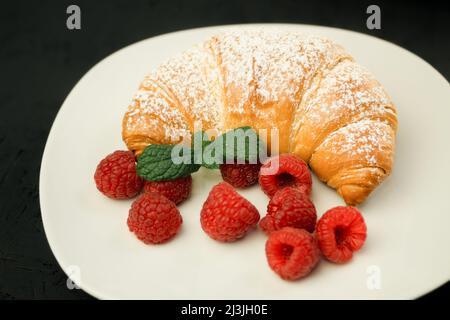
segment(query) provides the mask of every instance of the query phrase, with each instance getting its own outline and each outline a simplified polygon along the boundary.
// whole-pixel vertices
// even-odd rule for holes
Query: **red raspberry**
[[[314,268],[320,260],[320,253],[315,238],[305,230],[289,227],[272,232],[267,240],[265,248],[267,259],[270,267],[274,271],[282,278],[288,280],[295,280],[303,277],[309,274]]]
[[[281,154],[281,155],[273,157],[266,162],[261,168],[259,179],[260,186],[266,194],[271,197],[280,189],[289,186],[296,188],[300,190],[309,196],[311,192],[312,180],[308,167],[304,161],[291,154]],[[271,167],[273,164],[275,167],[274,161],[278,161],[278,169],[273,173],[264,173],[264,171]]]
[[[254,164],[249,164],[224,164],[220,165],[220,169],[222,176],[223,180],[227,182],[236,188],[244,188],[252,185],[258,182],[258,178],[259,172],[261,165],[260,163]]]
[[[130,231],[135,233],[138,239],[147,244],[156,244],[166,241],[174,236],[178,231],[182,223],[182,218],[175,204],[162,195],[155,193],[144,193],[137,199],[133,203],[129,212],[127,223]]]
[[[268,234],[287,226],[306,230],[312,233],[314,230],[317,218],[315,206],[305,194],[298,190],[291,187],[286,187],[276,192],[268,204],[268,208],[267,215],[260,221],[259,226]]]
[[[352,258],[353,251],[359,250],[363,245],[365,241],[367,233],[366,225],[361,214],[356,208],[352,207],[338,206],[327,211],[319,220],[316,229],[316,234],[322,254],[329,260],[336,263],[344,263]]]
[[[115,199],[127,199],[136,196],[140,191],[144,182],[136,173],[136,165],[135,158],[132,152],[128,151],[116,151],[109,155],[99,163],[96,169],[94,177],[96,185],[98,190],[108,197]]]
[[[213,239],[226,242],[233,241],[244,236],[248,230],[256,225],[260,217],[256,208],[247,200],[238,194],[231,185],[225,182],[221,182],[212,188],[207,199],[203,205],[200,219],[203,230]]]
[[[189,176],[167,181],[144,181],[144,192],[153,192],[158,193],[164,196],[176,204],[180,203],[188,198],[191,192],[192,186],[192,178],[189,174]]]

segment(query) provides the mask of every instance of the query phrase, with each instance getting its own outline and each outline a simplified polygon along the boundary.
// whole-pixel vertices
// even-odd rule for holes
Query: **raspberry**
[[[259,182],[264,192],[271,198],[279,189],[289,186],[296,188],[303,192],[309,196],[311,192],[312,180],[308,167],[304,161],[290,154],[281,154],[281,155],[273,157],[262,166],[260,171]],[[266,170],[272,166],[275,166],[274,161],[278,161],[278,169],[273,173],[264,173],[264,170]]]
[[[316,234],[320,249],[325,257],[329,260],[336,263],[344,263],[352,258],[353,252],[359,250],[365,242],[367,231],[366,225],[361,214],[356,208],[352,207],[338,206],[327,211],[319,220],[316,229]]]
[[[250,229],[256,225],[260,217],[256,208],[247,200],[238,194],[231,185],[225,182],[221,182],[212,188],[207,199],[203,205],[200,219],[203,230],[213,239],[226,242],[234,241],[244,236]]]
[[[285,227],[292,227],[306,230],[312,233],[314,230],[317,218],[315,206],[305,194],[298,190],[291,187],[286,187],[276,192],[268,204],[268,208],[267,215],[260,221],[259,225],[267,234]]]
[[[135,158],[132,152],[128,151],[116,151],[109,155],[99,163],[96,169],[94,177],[96,185],[98,190],[108,197],[115,199],[127,199],[136,196],[141,190],[143,183],[142,179],[136,175],[136,165]]]
[[[261,165],[260,163],[254,164],[249,164],[224,164],[220,165],[220,169],[222,176],[223,180],[227,182],[236,188],[244,188],[252,185],[258,182],[258,178],[259,172]]]
[[[135,233],[138,239],[147,244],[157,244],[168,240],[174,236],[178,231],[182,223],[182,218],[175,204],[162,195],[155,193],[144,193],[137,199],[133,203],[129,212],[127,223],[130,231]]]
[[[188,198],[191,192],[192,186],[192,178],[189,174],[189,176],[167,181],[144,181],[144,192],[153,192],[158,193],[164,196],[176,204],[180,203]]]
[[[315,238],[305,230],[289,227],[272,232],[267,240],[265,248],[267,259],[270,267],[274,271],[282,278],[288,280],[295,280],[303,277],[309,274],[319,262],[320,254]]]

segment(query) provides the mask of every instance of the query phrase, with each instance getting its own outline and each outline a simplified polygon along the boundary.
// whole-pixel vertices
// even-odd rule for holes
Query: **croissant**
[[[143,80],[124,117],[122,134],[125,145],[138,156],[148,144],[171,144],[179,142],[182,137],[193,132],[195,126],[200,125],[204,130],[215,129],[222,131],[249,125],[256,130],[277,128],[279,136],[279,153],[290,152],[302,158],[319,178],[337,191],[348,205],[360,204],[390,174],[393,164],[397,119],[395,106],[379,82],[364,68],[356,63],[342,47],[326,38],[301,33],[272,30],[223,32],[188,50],[168,60]]]

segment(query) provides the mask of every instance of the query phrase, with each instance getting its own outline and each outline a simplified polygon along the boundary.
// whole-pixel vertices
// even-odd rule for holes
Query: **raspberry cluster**
[[[302,160],[291,154],[282,154],[271,158],[263,164],[221,164],[220,169],[224,181],[213,187],[202,207],[200,214],[201,227],[210,238],[222,242],[232,242],[242,238],[258,225],[269,236],[264,247],[269,267],[282,278],[286,280],[294,280],[307,276],[319,263],[321,255],[335,264],[349,261],[355,252],[363,247],[367,234],[367,227],[361,214],[356,208],[342,206],[329,209],[317,222],[317,211],[311,199],[312,179],[307,164]],[[131,151],[117,151],[102,159],[95,170],[94,179],[98,190],[108,197],[114,199],[130,199],[142,193],[131,205],[127,221],[128,228],[140,240],[147,244],[156,244],[168,241],[179,232],[183,220],[177,206],[190,196],[192,188],[192,176],[188,175],[163,181],[144,181],[136,172],[136,159]],[[262,191],[270,197],[266,214],[260,221],[260,214],[254,205],[238,193],[235,188],[246,188],[259,182]]]
[[[99,191],[108,197],[114,199],[130,199],[138,195],[143,189],[144,193],[133,202],[129,212],[127,223],[130,231],[134,233],[138,239],[147,244],[155,244],[164,242],[176,235],[182,224],[182,218],[179,211],[176,206],[189,197],[192,187],[192,179],[190,175],[185,177],[167,181],[145,181],[137,175],[136,168],[136,160],[132,152],[128,151],[116,151],[100,161],[95,171],[94,178],[97,187]]]

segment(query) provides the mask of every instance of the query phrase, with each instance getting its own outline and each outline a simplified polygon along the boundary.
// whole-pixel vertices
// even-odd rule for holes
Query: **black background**
[[[40,213],[38,183],[41,158],[47,136],[55,116],[64,99],[76,83],[94,64],[115,51],[136,41],[171,31],[210,25],[258,22],[286,22],[325,25],[358,31],[388,40],[404,47],[425,59],[446,77],[450,79],[450,43],[449,39],[450,5],[443,2],[424,1],[420,3],[392,1],[273,1],[159,1],[155,0],[138,1],[12,1],[0,4],[0,248],[0,299],[85,299],[90,297],[81,290],[67,290],[65,277],[49,248],[43,229]],[[80,5],[82,14],[82,30],[71,31],[66,28],[66,7],[71,4]],[[379,4],[382,14],[382,30],[368,30],[366,26],[366,7],[371,4]],[[450,285],[448,284],[427,295],[426,299],[448,299],[450,295]]]

